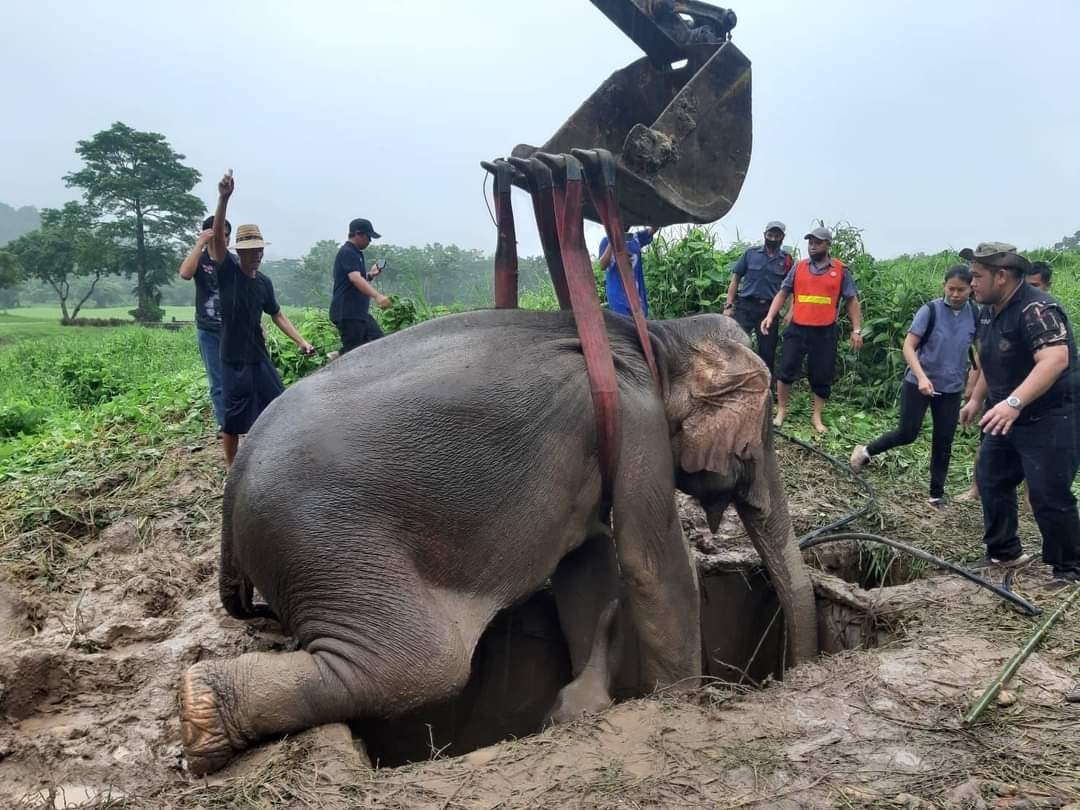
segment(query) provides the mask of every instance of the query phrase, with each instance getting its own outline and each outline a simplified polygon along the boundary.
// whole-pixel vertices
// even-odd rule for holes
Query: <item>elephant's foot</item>
[[[190,771],[197,776],[218,770],[230,761],[236,753],[246,747],[243,741],[230,738],[220,707],[219,697],[211,684],[211,662],[200,662],[188,668],[183,677],[181,688],[181,706],[180,717],[182,742]]]
[[[584,715],[599,712],[611,705],[610,685],[612,668],[615,621],[619,603],[617,598],[611,600],[602,611],[597,622],[590,656],[581,674],[560,691],[552,708],[548,714],[547,721],[558,724],[573,721]]]
[[[594,673],[586,671],[582,676],[574,680],[560,691],[553,706],[547,716],[547,723],[561,724],[580,719],[583,715],[594,714],[608,708],[613,702],[605,682]]]

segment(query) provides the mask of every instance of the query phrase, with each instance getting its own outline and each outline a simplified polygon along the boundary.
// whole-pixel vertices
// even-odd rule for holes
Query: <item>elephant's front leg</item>
[[[666,431],[654,431],[662,441],[639,434],[635,445],[624,444],[618,481],[615,491],[614,526],[617,553],[625,586],[625,599],[639,637],[642,687],[647,690],[680,682],[691,688],[702,671],[699,594],[696,575],[682,531],[674,494],[672,462]]]

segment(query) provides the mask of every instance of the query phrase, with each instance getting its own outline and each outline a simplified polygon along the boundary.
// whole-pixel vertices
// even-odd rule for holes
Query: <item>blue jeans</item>
[[[209,391],[216,422],[219,428],[223,424],[225,412],[222,385],[220,350],[220,332],[206,330],[197,328],[197,336],[200,353],[209,383]]]

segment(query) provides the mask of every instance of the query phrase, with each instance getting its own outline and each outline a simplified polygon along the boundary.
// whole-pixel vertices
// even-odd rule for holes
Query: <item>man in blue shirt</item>
[[[340,333],[342,340],[341,354],[373,340],[383,337],[382,331],[370,312],[370,302],[373,298],[381,309],[387,309],[391,304],[389,298],[376,290],[370,282],[380,273],[377,268],[368,271],[363,251],[373,239],[380,237],[368,219],[358,218],[350,221],[348,239],[337,252],[333,268],[333,292],[330,310],[330,318]]]
[[[782,245],[786,229],[784,223],[777,221],[770,221],[765,228],[763,245],[746,250],[732,269],[732,276],[723,313],[734,317],[747,334],[755,338],[758,356],[765,362],[772,375],[774,368],[775,356],[779,338],[779,330],[772,330],[765,336],[757,328],[768,312],[773,299],[779,291],[781,284],[793,265],[792,255],[782,249]]]
[[[617,264],[606,235],[600,242],[600,264],[605,267],[605,283],[608,308],[612,311],[625,316],[632,316],[630,305],[617,269]],[[632,234],[627,229],[626,242],[643,316],[648,317],[649,312],[641,253],[644,247],[650,244],[658,228],[651,226]]]

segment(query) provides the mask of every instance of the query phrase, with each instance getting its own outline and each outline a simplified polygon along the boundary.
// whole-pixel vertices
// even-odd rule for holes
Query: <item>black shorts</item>
[[[838,330],[835,323],[828,326],[804,326],[792,323],[784,330],[777,380],[789,385],[795,382],[801,375],[804,357],[807,361],[807,374],[811,390],[820,397],[827,399],[831,393],[831,387],[835,373]]]
[[[224,412],[222,430],[224,434],[241,435],[248,433],[258,417],[269,404],[284,391],[284,387],[276,369],[267,357],[258,363],[248,364],[221,363]]]
[[[343,354],[366,343],[382,338],[384,335],[379,325],[372,315],[369,313],[361,318],[353,318],[345,319],[334,324],[341,335],[342,343],[341,353]]]

